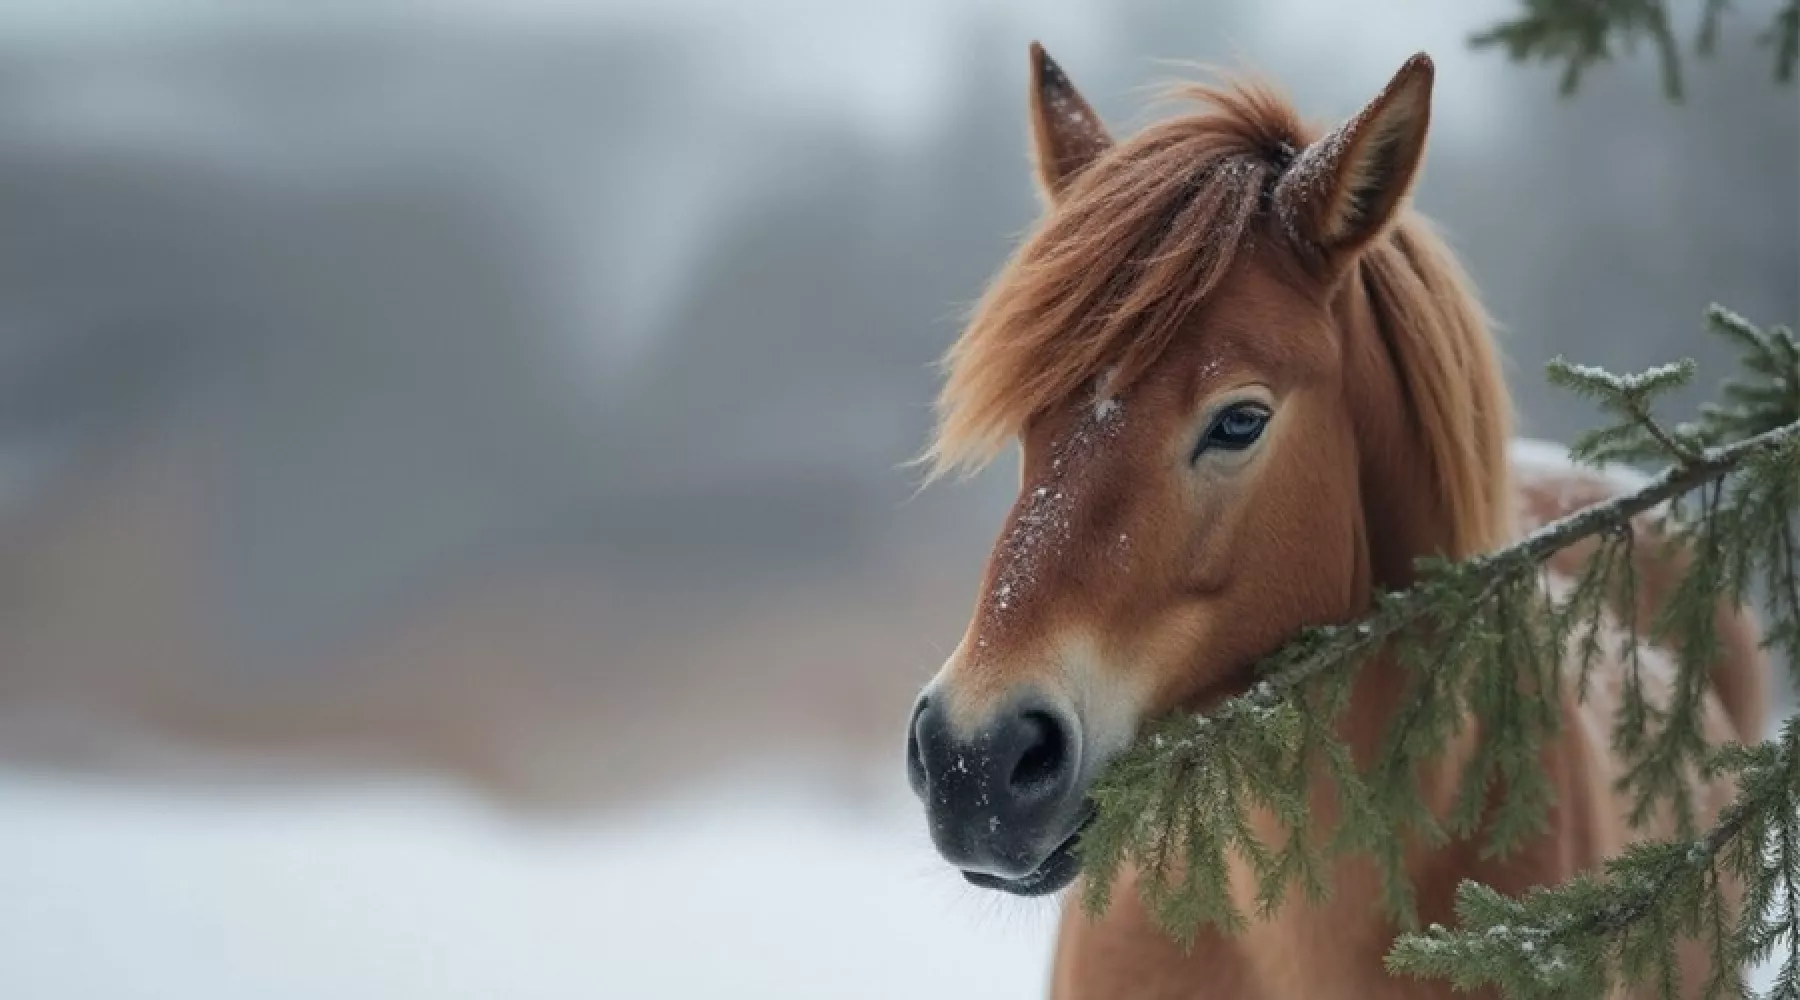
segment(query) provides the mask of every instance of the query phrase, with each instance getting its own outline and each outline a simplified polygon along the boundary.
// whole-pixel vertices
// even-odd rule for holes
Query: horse
[[[1271,85],[1235,77],[1181,88],[1192,107],[1118,142],[1054,60],[1030,46],[1030,134],[1044,214],[991,282],[947,356],[928,474],[977,470],[1016,444],[1022,485],[987,561],[976,606],[960,642],[912,706],[906,766],[938,853],[976,886],[1029,897],[1081,886],[1080,840],[1096,775],[1151,721],[1174,711],[1201,712],[1252,684],[1254,665],[1306,626],[1350,622],[1371,608],[1374,595],[1413,584],[1421,556],[1463,559],[1500,547],[1538,524],[1631,487],[1616,474],[1576,466],[1560,448],[1514,440],[1510,400],[1487,316],[1454,254],[1408,198],[1426,146],[1435,68],[1424,52],[1412,57],[1357,115],[1330,131],[1311,130]],[[1299,893],[1234,936],[1205,927],[1186,949],[1151,921],[1127,864],[1098,917],[1065,895],[1050,978],[1055,998],[1449,997],[1447,983],[1390,978],[1382,961],[1399,929],[1378,905],[1379,873],[1366,857],[1334,860],[1330,898],[1313,902]],[[1469,878],[1510,893],[1566,881],[1640,838],[1673,835],[1671,815],[1633,828],[1609,736],[1623,665],[1600,665],[1585,696],[1562,692],[1565,723],[1542,751],[1555,794],[1545,830],[1505,856],[1484,857],[1476,839],[1403,847],[1420,921],[1453,924],[1454,887]],[[1721,603],[1716,618],[1727,651],[1710,669],[1704,728],[1712,742],[1758,739],[1767,696],[1755,622],[1744,609]],[[1340,730],[1358,760],[1370,760],[1403,691],[1404,668],[1390,649],[1358,668]],[[1656,523],[1644,521],[1633,548],[1641,613],[1653,613],[1677,581],[1687,554],[1655,543]],[[1421,779],[1428,804],[1446,816],[1462,769],[1481,734],[1475,719]],[[1725,780],[1693,778],[1695,818],[1711,823],[1733,792]],[[1667,649],[1642,651],[1647,689],[1673,679]],[[1684,989],[1703,983],[1708,955],[1692,942],[1681,953]],[[1592,545],[1558,554],[1547,586],[1579,570]],[[1231,883],[1242,912],[1251,912],[1252,884],[1240,858]],[[1321,774],[1317,816],[1331,820]]]

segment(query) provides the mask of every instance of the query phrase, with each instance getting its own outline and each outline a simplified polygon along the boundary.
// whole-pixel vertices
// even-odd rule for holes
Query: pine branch
[[[1763,44],[1770,45],[1776,49],[1776,79],[1784,84],[1794,79],[1797,64],[1800,64],[1800,0],[1787,0],[1777,15],[1773,24],[1758,40]]]
[[[1671,467],[1636,490],[1583,509],[1544,525],[1512,545],[1467,561],[1458,569],[1488,581],[1478,593],[1478,599],[1493,595],[1506,581],[1534,572],[1551,555],[1584,539],[1624,529],[1634,518],[1674,498],[1728,475],[1749,458],[1800,445],[1800,421],[1780,426],[1731,445],[1695,452],[1688,461]],[[1352,625],[1314,628],[1281,655],[1250,692],[1224,701],[1208,715],[1218,724],[1240,718],[1260,718],[1275,710],[1283,697],[1327,670],[1372,655],[1399,634],[1431,617],[1439,608],[1439,596],[1424,584],[1383,598],[1376,613]]]
[[[1610,60],[1619,47],[1630,53],[1640,44],[1649,44],[1657,52],[1665,95],[1679,102],[1684,92],[1681,47],[1664,0],[1522,0],[1520,14],[1470,38],[1473,47],[1501,47],[1516,62],[1531,60],[1562,65],[1561,91],[1566,95],[1576,92],[1587,69]],[[1786,0],[1757,41],[1774,49],[1774,77],[1779,83],[1791,82],[1800,53],[1800,0]],[[1721,22],[1729,6],[1728,0],[1704,0],[1693,50],[1700,56],[1710,56],[1716,51]]]
[[[1453,932],[1435,924],[1423,933],[1401,935],[1387,959],[1391,972],[1447,979],[1464,991],[1492,985],[1514,1000],[1607,994],[1623,978],[1641,978],[1647,970],[1662,979],[1678,979],[1672,941],[1680,929],[1704,923],[1694,918],[1716,902],[1723,877],[1782,883],[1788,895],[1794,893],[1794,868],[1800,857],[1793,844],[1795,795],[1800,771],[1800,722],[1790,720],[1779,738],[1750,749],[1735,748],[1729,753],[1741,775],[1741,791],[1708,832],[1688,842],[1638,844],[1605,865],[1604,871],[1512,899],[1472,882],[1459,887],[1457,905],[1460,927]],[[1717,989],[1735,996],[1730,970],[1762,957],[1778,937],[1788,937],[1792,949],[1800,919],[1790,898],[1785,916],[1772,927],[1762,915],[1771,900],[1753,890],[1738,928],[1719,923],[1704,929],[1712,938]]]
[[[1465,886],[1458,900],[1464,930],[1407,937],[1393,967],[1468,983],[1496,983],[1515,997],[1550,996],[1533,985],[1657,977],[1672,992],[1674,940],[1711,933],[1724,982],[1727,955],[1759,955],[1784,938],[1795,944],[1789,966],[1800,987],[1800,899],[1792,900],[1785,923],[1729,917],[1714,857],[1725,856],[1761,914],[1778,879],[1756,867],[1770,837],[1800,845],[1800,764],[1792,740],[1719,754],[1700,729],[1711,664],[1721,655],[1714,614],[1720,601],[1743,601],[1754,575],[1771,597],[1767,642],[1800,670],[1800,577],[1795,571],[1800,484],[1800,344],[1786,328],[1762,329],[1716,306],[1708,325],[1744,352],[1744,374],[1725,385],[1730,407],[1704,407],[1697,422],[1669,427],[1653,417],[1654,399],[1692,379],[1691,361],[1624,376],[1557,360],[1549,366],[1550,381],[1594,398],[1621,422],[1581,438],[1571,453],[1590,462],[1662,459],[1668,468],[1635,490],[1551,522],[1506,548],[1459,563],[1425,563],[1412,589],[1378,597],[1370,615],[1350,625],[1310,629],[1261,665],[1255,686],[1207,714],[1168,719],[1111,764],[1092,793],[1098,814],[1082,838],[1090,910],[1103,908],[1120,865],[1131,861],[1151,916],[1184,943],[1206,922],[1232,933],[1245,925],[1230,888],[1232,857],[1246,862],[1257,880],[1256,907],[1266,916],[1288,898],[1294,883],[1315,900],[1330,890],[1323,873],[1330,856],[1366,852],[1385,874],[1382,904],[1404,929],[1412,926],[1412,898],[1400,846],[1410,837],[1426,845],[1481,834],[1486,854],[1506,853],[1543,827],[1554,791],[1539,765],[1541,749],[1561,724],[1566,669],[1579,669],[1572,690],[1585,697],[1588,671],[1602,656],[1598,625],[1608,606],[1622,606],[1634,641],[1627,645],[1613,749],[1626,762],[1634,825],[1672,805],[1684,836],[1691,827],[1691,775],[1737,773],[1743,796],[1704,837],[1635,847],[1596,876],[1514,901],[1480,886]],[[1360,769],[1337,730],[1358,664],[1378,653],[1392,657],[1408,676],[1402,703],[1372,764]],[[1635,619],[1634,520],[1666,503],[1663,526],[1694,558],[1645,637]],[[1427,807],[1418,780],[1470,717],[1484,726],[1447,817]],[[1554,553],[1586,538],[1598,542],[1579,577],[1557,601],[1539,584],[1545,561]],[[1669,691],[1652,698],[1643,679],[1637,644],[1649,637],[1673,652],[1677,670]],[[1312,821],[1312,793],[1322,777],[1339,800],[1335,830]],[[1261,808],[1287,833],[1280,845],[1263,843],[1249,817]],[[1682,497],[1697,490],[1703,499],[1693,517],[1682,517]],[[1800,885],[1800,846],[1780,873]],[[1548,942],[1562,951],[1532,953]]]
[[[1241,930],[1242,920],[1229,899],[1223,877],[1228,852],[1235,847],[1255,856],[1267,850],[1240,820],[1250,803],[1280,803],[1278,814],[1291,831],[1306,826],[1305,774],[1319,755],[1294,741],[1337,715],[1306,704],[1305,687],[1332,672],[1343,689],[1324,696],[1341,707],[1353,667],[1402,636],[1445,615],[1446,589],[1464,606],[1476,609],[1511,586],[1534,585],[1542,563],[1552,554],[1581,540],[1627,530],[1634,518],[1693,489],[1723,478],[1753,458],[1800,452],[1800,421],[1771,429],[1734,444],[1702,450],[1633,491],[1551,522],[1510,546],[1453,567],[1441,566],[1411,590],[1381,597],[1374,613],[1353,625],[1313,628],[1271,660],[1250,692],[1226,700],[1206,715],[1172,719],[1113,765],[1092,794],[1100,811],[1082,841],[1089,872],[1087,905],[1096,912],[1107,906],[1114,873],[1128,855],[1151,864],[1145,884],[1152,908],[1170,931],[1188,941],[1201,922],[1211,921],[1228,930]],[[1295,843],[1280,868],[1264,871],[1263,911],[1271,911],[1288,876],[1318,862]],[[1340,748],[1331,770],[1348,807],[1380,812],[1380,805],[1354,801],[1370,794]],[[1360,846],[1398,851],[1393,815],[1367,827],[1379,834]],[[1388,801],[1390,809],[1410,811],[1409,822],[1434,839],[1443,837],[1432,817],[1420,814],[1416,803]],[[1391,881],[1387,907],[1405,922],[1410,920],[1410,891]],[[1141,794],[1145,788],[1161,789],[1162,803],[1147,808]],[[1197,901],[1192,880],[1201,873],[1213,886]],[[1413,785],[1410,768],[1394,768],[1393,783]],[[1397,852],[1382,859],[1392,879],[1399,877]],[[1416,699],[1412,704],[1442,710],[1445,705]],[[1674,779],[1681,763],[1678,757],[1666,768]],[[1206,809],[1231,820],[1209,822]],[[1644,795],[1644,813],[1655,799]],[[1465,825],[1479,823],[1477,810]],[[1227,836],[1212,827],[1229,826]],[[1314,742],[1330,738],[1313,732]]]

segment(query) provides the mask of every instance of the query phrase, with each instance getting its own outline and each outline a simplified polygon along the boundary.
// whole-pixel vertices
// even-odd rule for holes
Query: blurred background
[[[920,493],[906,462],[926,441],[937,356],[1034,211],[1023,116],[1027,41],[1041,38],[1119,132],[1143,123],[1153,90],[1193,59],[1265,71],[1320,121],[1350,115],[1416,49],[1439,63],[1433,143],[1418,199],[1451,236],[1501,325],[1527,433],[1564,438],[1592,423],[1586,403],[1546,389],[1540,363],[1557,353],[1623,370],[1691,354],[1714,376],[1729,363],[1699,329],[1715,299],[1763,323],[1800,320],[1800,101],[1755,43],[1773,0],[1736,3],[1716,59],[1690,64],[1686,104],[1665,103],[1649,51],[1590,75],[1578,100],[1560,101],[1554,70],[1517,67],[1465,43],[1515,3],[922,0],[890,7],[811,0],[490,0],[442,5],[14,0],[0,14],[0,995],[19,1000],[114,998],[1039,997],[1055,907],[978,894],[935,858],[904,785],[900,735],[912,696],[961,633],[982,560],[1015,485],[1011,467]]]

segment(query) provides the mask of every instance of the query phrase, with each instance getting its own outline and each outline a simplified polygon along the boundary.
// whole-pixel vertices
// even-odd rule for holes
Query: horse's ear
[[[1052,199],[1056,198],[1076,175],[1111,145],[1112,141],[1099,116],[1074,87],[1066,75],[1040,44],[1034,41],[1030,47],[1030,109],[1036,166],[1040,183],[1045,193]]]
[[[1408,59],[1384,90],[1355,117],[1300,153],[1276,187],[1273,202],[1293,236],[1319,250],[1334,262],[1346,261],[1380,234],[1393,218],[1409,190],[1421,161],[1428,129],[1434,69],[1430,58],[1422,52]]]

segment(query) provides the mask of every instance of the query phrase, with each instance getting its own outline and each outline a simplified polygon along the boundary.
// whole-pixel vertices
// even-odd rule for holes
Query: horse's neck
[[[1381,996],[1396,1000],[1438,1000],[1446,995],[1437,983],[1389,978],[1382,964],[1396,929],[1380,907],[1383,877],[1372,858],[1351,855],[1332,863],[1332,895],[1322,903],[1307,900],[1297,886],[1291,886],[1287,900],[1269,918],[1256,917],[1257,878],[1241,860],[1233,861],[1231,891],[1240,912],[1250,917],[1246,928],[1234,935],[1203,927],[1187,951],[1156,924],[1140,896],[1135,873],[1128,868],[1114,885],[1109,909],[1094,919],[1079,904],[1080,883],[1065,904],[1054,972],[1054,1000],[1083,1000],[1115,996],[1271,998],[1307,997],[1328,1000]],[[1429,851],[1415,844],[1405,851],[1405,863],[1422,922],[1452,923],[1453,890],[1464,878],[1480,875],[1476,853],[1467,843]],[[1398,676],[1380,657],[1360,672],[1352,709],[1372,719],[1371,704],[1380,702],[1390,716],[1395,688],[1382,689],[1381,676]],[[1336,828],[1335,800],[1320,774],[1312,796],[1320,830]],[[1268,843],[1286,835],[1272,815],[1257,809],[1252,822]],[[1446,765],[1427,779],[1440,786],[1459,769]],[[1355,743],[1365,743],[1368,733],[1345,733]]]
[[[1365,579],[1359,581],[1358,593],[1368,600],[1377,592],[1401,590],[1415,583],[1417,559],[1451,553],[1458,534],[1398,367],[1394,346],[1354,278],[1337,305],[1346,332],[1345,385],[1357,424],[1363,515],[1362,562]],[[1300,945],[1337,950],[1338,966],[1352,977],[1371,968],[1378,970],[1395,928],[1381,908],[1382,876],[1370,859],[1349,859],[1337,866],[1334,901],[1323,906],[1291,905],[1248,933],[1245,957]],[[1407,695],[1407,669],[1396,654],[1384,652],[1361,664],[1340,732],[1360,765],[1371,765]],[[1431,848],[1417,842],[1406,845],[1404,862],[1422,920],[1450,922],[1454,888],[1466,878],[1479,876],[1482,862],[1475,845],[1460,843]],[[1480,735],[1471,724],[1419,775],[1426,804],[1442,817],[1447,814],[1461,775]],[[1324,820],[1335,825],[1335,797],[1322,774],[1313,795]],[[1392,982],[1369,987],[1392,991]]]
[[[1368,606],[1377,592],[1401,590],[1415,583],[1417,559],[1450,551],[1456,531],[1438,483],[1421,429],[1409,403],[1396,352],[1354,274],[1340,293],[1335,308],[1344,331],[1344,390],[1355,425],[1359,457],[1360,496],[1363,515],[1361,548],[1362,579],[1357,581],[1358,606]],[[1364,664],[1350,709],[1352,727],[1346,734],[1356,751],[1372,752],[1398,697],[1394,689],[1403,679],[1402,668],[1384,655]]]
[[[1415,578],[1414,563],[1419,557],[1449,551],[1457,536],[1418,422],[1412,411],[1394,348],[1354,274],[1339,295],[1336,310],[1345,332],[1344,389],[1356,425],[1369,587],[1373,590],[1399,590],[1411,585]]]
[[[1365,558],[1370,593],[1401,590],[1415,583],[1417,559],[1453,553],[1458,530],[1438,482],[1421,425],[1409,402],[1390,331],[1384,331],[1358,281],[1342,292],[1337,308],[1346,331],[1346,391],[1357,420]],[[1358,761],[1366,766],[1376,754],[1406,693],[1407,671],[1396,656],[1384,653],[1364,663],[1360,668],[1342,731]],[[1446,808],[1468,754],[1472,753],[1476,727],[1467,726],[1461,738],[1434,762],[1435,772],[1422,776],[1427,804]],[[1416,876],[1457,864],[1460,852],[1448,851],[1408,858]],[[1505,470],[1493,470],[1504,482]]]

